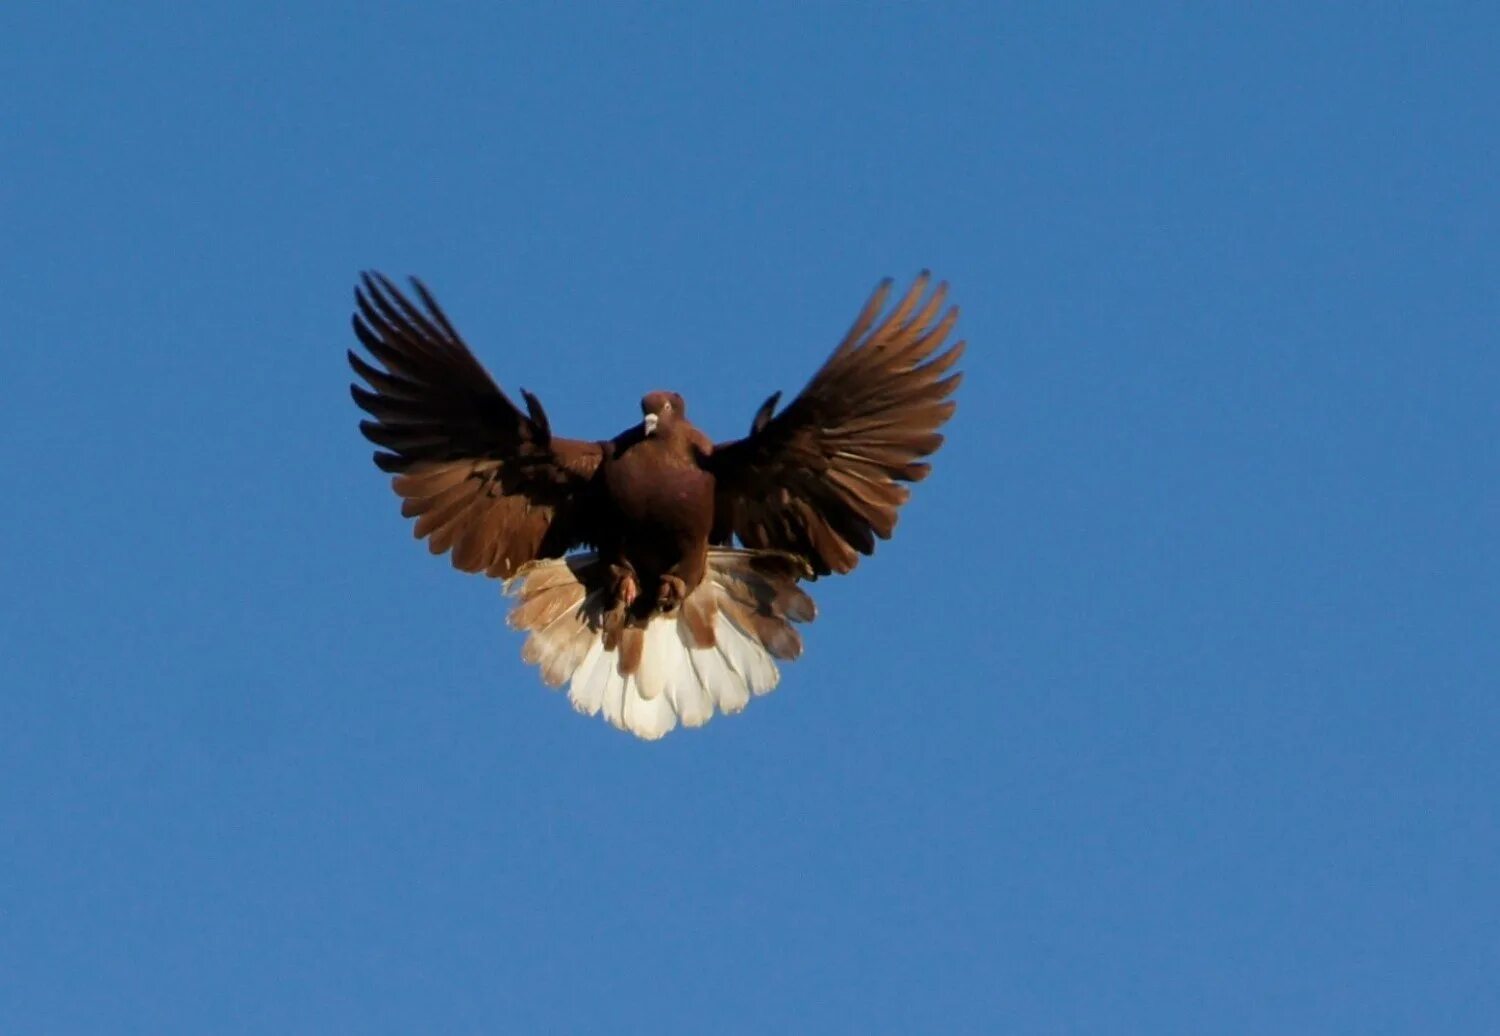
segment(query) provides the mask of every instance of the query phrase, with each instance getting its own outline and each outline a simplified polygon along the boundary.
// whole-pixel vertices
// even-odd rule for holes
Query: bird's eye
[[[673,403],[669,400],[663,402],[662,408],[663,412],[670,412],[673,408]]]

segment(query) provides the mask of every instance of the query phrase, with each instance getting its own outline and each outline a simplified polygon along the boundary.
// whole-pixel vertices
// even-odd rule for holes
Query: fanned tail
[[[729,714],[741,711],[752,697],[770,692],[780,681],[775,659],[792,660],[801,655],[802,639],[791,623],[812,621],[817,611],[811,599],[796,583],[810,573],[798,558],[772,550],[710,549],[705,577],[673,615],[632,621],[606,644],[603,617],[609,605],[606,568],[592,552],[527,564],[505,583],[506,593],[519,599],[507,620],[512,627],[529,633],[522,652],[523,661],[539,666],[544,682],[553,687],[569,684],[568,697],[577,712],[600,715],[617,728],[654,741],[678,725],[701,727],[718,711]]]

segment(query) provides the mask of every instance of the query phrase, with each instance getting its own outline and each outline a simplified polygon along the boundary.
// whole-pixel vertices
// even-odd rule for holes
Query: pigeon
[[[716,444],[689,420],[687,402],[676,391],[650,391],[640,401],[641,419],[608,441],[557,437],[537,396],[521,389],[519,405],[488,375],[428,289],[413,277],[410,296],[378,272],[361,275],[352,327],[368,358],[351,349],[347,359],[363,385],[351,384],[353,400],[370,417],[359,423],[417,536],[463,571],[496,577],[516,600],[508,625],[527,634],[521,655],[553,687],[567,686],[572,707],[646,740],[707,723],[716,712],[734,714],[779,683],[777,662],[799,658],[803,640],[793,625],[812,621],[817,610],[801,583],[849,571],[895,529],[898,510],[944,440],[938,429],[953,415],[964,341],[947,343],[959,313],[925,270],[891,307],[891,280],[880,283],[836,348],[796,398],[778,411],[780,391],[764,400],[743,438]]]

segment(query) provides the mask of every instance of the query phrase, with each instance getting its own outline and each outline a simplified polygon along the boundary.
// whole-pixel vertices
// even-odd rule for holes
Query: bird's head
[[[677,393],[657,390],[647,394],[641,401],[644,434],[648,437],[670,429],[679,421],[685,419],[685,404],[682,397]]]

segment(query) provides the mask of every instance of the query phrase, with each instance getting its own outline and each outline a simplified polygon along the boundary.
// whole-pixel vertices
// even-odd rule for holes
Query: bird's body
[[[350,352],[350,363],[371,388],[353,387],[354,398],[373,418],[360,429],[385,451],[375,455],[433,553],[451,551],[455,567],[503,578],[520,601],[509,621],[529,633],[522,658],[539,665],[548,684],[569,683],[573,706],[650,739],[677,725],[701,726],[716,711],[735,712],[779,680],[773,658],[797,658],[802,642],[790,623],[812,620],[816,610],[797,582],[850,569],[895,527],[896,510],[928,468],[919,459],[937,449],[959,375],[947,373],[964,345],[942,346],[957,311],[943,308],[944,286],[928,297],[926,274],[878,324],[889,283],[868,302],[844,340],[796,400],[776,414],[779,392],[763,403],[746,438],[717,444],[687,420],[685,400],[674,392],[653,391],[641,400],[642,422],[608,441],[555,438],[539,401],[523,390],[524,413],[489,378],[425,288],[414,281],[419,307],[383,278],[367,276],[357,297],[356,334],[380,367]]]
[[[613,511],[613,518],[602,523],[599,548],[607,563],[629,569],[647,600],[662,601],[662,576],[681,580],[681,587],[668,583],[666,610],[701,583],[713,524],[714,478],[702,463],[712,448],[705,436],[682,419],[665,428],[659,423],[651,435],[640,436],[629,433],[614,440],[605,451],[599,472],[604,505]]]

